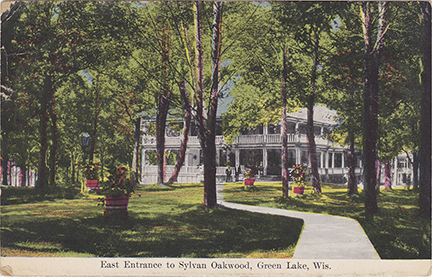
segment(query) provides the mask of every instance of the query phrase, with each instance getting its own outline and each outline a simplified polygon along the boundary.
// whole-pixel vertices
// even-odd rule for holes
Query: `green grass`
[[[420,219],[418,207],[418,191],[399,188],[389,191],[382,190],[378,195],[378,202],[379,210],[372,220],[365,219],[364,194],[359,187],[360,194],[353,197],[347,196],[347,186],[327,185],[322,186],[323,194],[319,195],[314,194],[310,185],[306,188],[304,197],[291,194],[289,198],[282,198],[282,183],[257,183],[252,190],[239,183],[229,183],[224,186],[224,200],[243,204],[278,208],[291,210],[349,217],[358,221],[361,225],[382,259],[431,259],[431,227],[430,220]]]
[[[103,217],[103,207],[98,205],[97,198],[58,199],[47,195],[48,200],[41,201],[39,196],[29,194],[21,200],[16,195],[16,190],[2,193],[2,215],[1,237],[2,256],[67,256],[80,257],[84,256],[133,257],[247,257],[288,258],[292,256],[303,226],[303,220],[276,216],[264,215],[226,209],[204,210],[203,205],[203,186],[194,184],[186,184],[163,188],[152,186],[142,187],[131,197],[129,207],[129,219],[125,221],[117,219],[105,221]],[[21,195],[26,193],[19,191]]]

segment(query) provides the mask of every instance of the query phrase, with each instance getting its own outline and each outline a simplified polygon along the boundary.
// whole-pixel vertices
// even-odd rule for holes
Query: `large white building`
[[[240,169],[239,181],[246,169],[255,166],[259,169],[258,179],[269,180],[281,180],[282,170],[282,129],[280,122],[278,124],[261,126],[252,130],[244,130],[231,145],[227,145],[219,127],[216,138],[217,152],[217,181],[226,180],[225,172],[229,164],[232,169],[232,175],[234,180],[236,170]],[[336,112],[322,106],[316,106],[314,110],[314,129],[319,171],[321,182],[343,184],[347,181],[346,177],[348,172],[347,149],[330,141],[326,137],[337,124],[335,120]],[[302,109],[295,113],[288,114],[287,118],[288,124],[288,132],[289,164],[309,164],[306,130],[307,110]],[[142,125],[141,182],[143,184],[157,183],[156,144],[156,139],[153,132],[155,119],[143,118]],[[180,172],[177,182],[182,183],[203,181],[202,162],[202,153],[196,130],[192,123],[186,155],[185,163]],[[175,121],[167,125],[166,140],[165,145],[166,149],[165,182],[169,179],[173,171],[175,161],[173,153],[178,153],[183,136],[182,131],[183,122]],[[401,154],[393,164],[394,184],[409,184],[412,170],[406,157]],[[362,168],[361,158],[357,157],[356,172],[358,182],[361,182]]]

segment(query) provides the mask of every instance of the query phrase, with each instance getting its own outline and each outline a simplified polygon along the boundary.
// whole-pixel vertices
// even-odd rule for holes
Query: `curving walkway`
[[[218,205],[227,208],[252,212],[284,216],[303,219],[304,223],[304,227],[293,257],[299,259],[380,259],[372,244],[357,221],[349,218],[308,213],[272,208],[243,205],[235,203],[225,202],[222,194],[223,184],[217,184],[217,199]]]

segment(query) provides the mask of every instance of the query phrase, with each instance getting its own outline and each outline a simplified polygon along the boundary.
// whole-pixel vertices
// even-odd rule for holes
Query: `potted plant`
[[[90,190],[99,190],[98,181],[99,181],[99,177],[98,173],[99,163],[93,163],[91,162],[86,168],[84,173],[86,178],[86,187]]]
[[[247,186],[253,186],[255,181],[254,175],[252,171],[253,170],[248,169],[245,174],[244,184]]]
[[[135,190],[135,185],[131,179],[127,177],[127,171],[126,167],[120,167],[115,170],[112,173],[108,178],[108,181],[102,183],[100,191],[101,194],[105,195],[103,201],[106,208],[104,214],[105,219],[109,218],[115,214],[119,214],[122,219],[127,219],[127,210],[130,196]]]
[[[294,184],[293,191],[296,195],[297,194],[303,195],[304,193],[306,177],[306,165],[299,164],[295,164],[291,172],[291,174],[294,180]]]

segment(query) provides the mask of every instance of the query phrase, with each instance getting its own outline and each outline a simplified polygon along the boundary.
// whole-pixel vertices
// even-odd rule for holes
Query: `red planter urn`
[[[244,179],[244,184],[248,186],[253,186],[255,181],[255,179],[253,178],[248,178]]]
[[[87,179],[86,182],[86,187],[90,190],[99,190],[98,181],[98,179],[94,180]]]
[[[104,212],[104,216],[105,220],[115,217],[125,220],[128,218],[128,209],[127,211],[129,200],[129,196],[123,195],[119,196],[106,196],[105,199],[105,204],[106,208]]]
[[[107,209],[127,209],[128,207],[129,200],[129,196],[123,195],[119,196],[106,196],[105,199],[105,205]]]
[[[299,194],[303,195],[304,193],[304,191],[305,187],[294,187],[294,192],[295,194]]]

